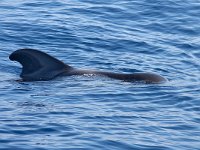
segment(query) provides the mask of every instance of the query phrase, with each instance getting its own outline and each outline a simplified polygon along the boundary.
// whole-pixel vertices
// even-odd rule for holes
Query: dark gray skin
[[[82,70],[76,69],[47,54],[43,52],[37,50],[31,49],[19,49],[11,54],[9,57],[11,61],[18,61],[23,67],[22,66],[22,71],[20,75],[23,81],[41,81],[54,79],[55,77],[62,76],[82,75],[86,75],[88,74],[104,76],[115,79],[126,81],[134,82],[153,83],[162,83],[167,81],[168,80],[159,75],[151,73],[138,73],[126,74],[107,72],[91,70]]]

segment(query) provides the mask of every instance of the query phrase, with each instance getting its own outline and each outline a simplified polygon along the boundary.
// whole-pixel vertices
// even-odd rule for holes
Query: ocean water
[[[200,49],[200,0],[92,0],[49,0],[45,1],[39,0],[0,0],[0,101],[0,150],[6,150],[10,149],[29,150],[110,150],[195,150],[200,149]],[[138,84],[92,76],[80,76],[64,77],[49,81],[31,82],[17,82],[22,67],[19,63],[10,61],[8,57],[12,52],[21,48],[32,48],[41,50],[76,68],[93,69],[127,73],[138,72],[154,72],[166,77],[169,81],[163,84]]]

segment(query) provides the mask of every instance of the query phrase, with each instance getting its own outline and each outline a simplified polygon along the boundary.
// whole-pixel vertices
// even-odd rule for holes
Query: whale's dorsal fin
[[[10,60],[17,61],[23,66],[22,71],[20,75],[24,81],[29,81],[44,80],[48,80],[52,79],[57,76],[73,68],[65,64],[59,60],[43,52],[33,49],[20,49],[14,52],[9,56]]]

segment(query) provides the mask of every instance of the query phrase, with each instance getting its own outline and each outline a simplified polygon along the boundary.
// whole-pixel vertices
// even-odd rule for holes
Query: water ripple
[[[33,1],[15,0],[11,2],[4,0],[0,1],[0,27],[1,35],[0,40],[1,44],[0,65],[0,96],[1,100],[0,113],[0,144],[0,149],[38,149],[42,150],[65,149],[75,150],[88,149],[137,149],[174,150],[182,149],[186,150],[199,149],[200,145],[199,90],[199,74],[200,68],[199,60],[200,56],[199,23],[200,6],[198,0],[172,0],[164,1],[160,0],[120,1],[113,0],[107,1],[80,0],[72,1],[63,1],[59,0],[53,1]],[[40,49],[77,68],[87,68],[128,73],[143,71],[148,72],[155,72],[167,78],[169,82],[158,85],[147,85],[135,83],[123,82],[106,78],[85,76],[63,77],[51,81],[35,82],[18,82],[21,66],[8,60],[9,54],[15,50],[24,47]]]

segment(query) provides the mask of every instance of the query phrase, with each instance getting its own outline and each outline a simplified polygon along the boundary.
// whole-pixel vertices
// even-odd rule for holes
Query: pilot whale
[[[126,81],[134,82],[155,83],[162,83],[167,81],[168,80],[158,74],[150,73],[130,73],[132,74],[117,73],[102,71],[90,70],[86,70],[76,69],[49,55],[41,51],[33,49],[25,48],[27,49],[20,49],[13,52],[9,57],[10,60],[19,62],[22,66],[22,71],[20,75],[22,79],[22,81],[44,81],[53,79],[59,76],[63,76],[82,75],[96,75],[103,76],[115,79]]]

